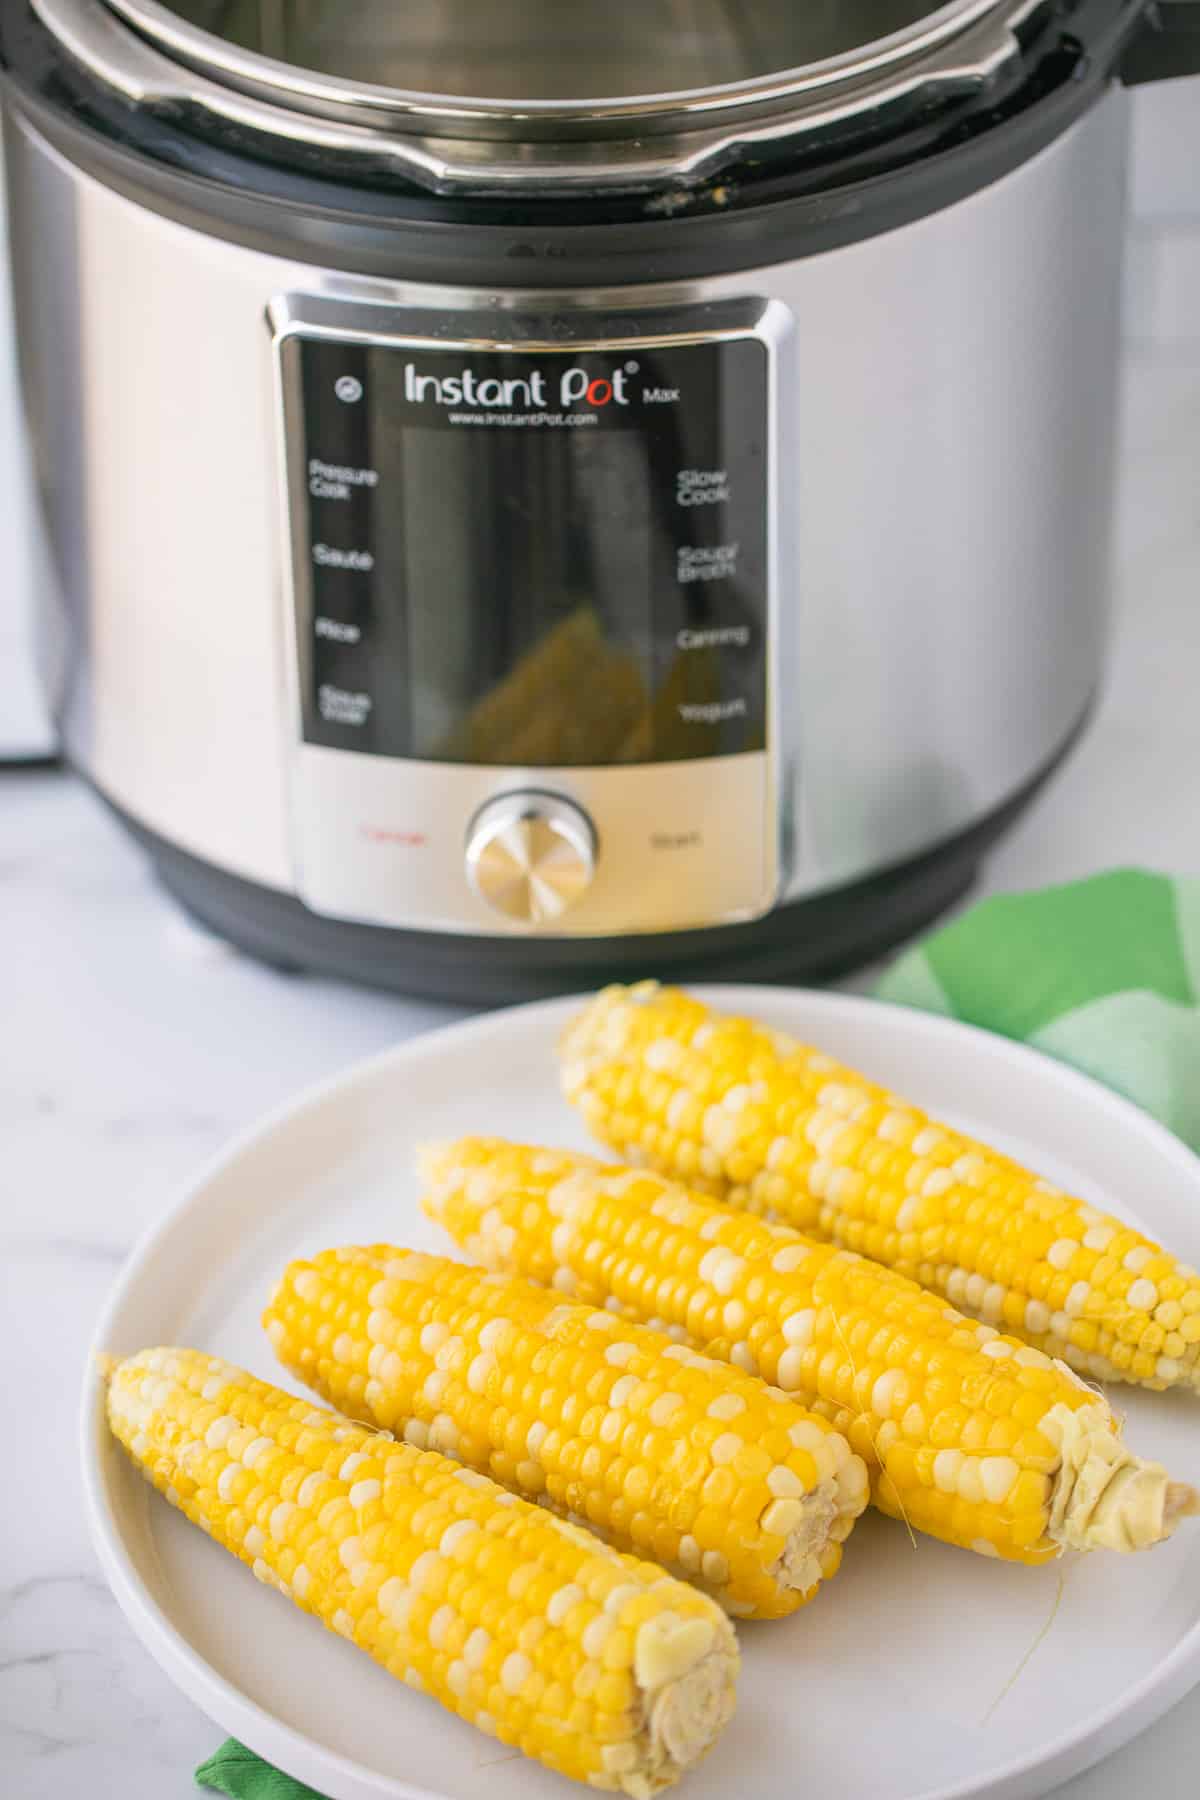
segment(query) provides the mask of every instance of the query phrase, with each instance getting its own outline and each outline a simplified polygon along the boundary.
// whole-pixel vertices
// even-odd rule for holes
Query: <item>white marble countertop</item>
[[[0,1440],[6,1447],[0,1491],[0,1791],[14,1800],[183,1800],[195,1793],[190,1772],[222,1736],[162,1676],[128,1631],[99,1575],[86,1538],[76,1470],[76,1410],[85,1350],[106,1290],[128,1248],[207,1158],[264,1110],[344,1064],[457,1014],[454,1010],[276,973],[223,949],[190,927],[155,885],[140,855],[77,782],[64,774],[2,771],[0,775],[0,1017],[0,1315],[5,1378],[0,1387]],[[1120,535],[1121,600],[1111,678],[1093,727],[1069,764],[988,864],[984,889],[1013,889],[1131,860],[1174,869],[1200,868],[1196,773],[1200,768],[1200,350],[1139,356],[1129,367]],[[1063,1800],[1114,1800],[1138,1788],[1160,1800],[1192,1800],[1200,1741],[1200,1690],[1139,1741],[1060,1792]]]

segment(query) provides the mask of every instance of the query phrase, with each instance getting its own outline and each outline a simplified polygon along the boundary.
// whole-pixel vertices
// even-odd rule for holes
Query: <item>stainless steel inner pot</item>
[[[366,170],[389,169],[434,192],[478,194],[687,188],[743,161],[786,155],[801,139],[894,127],[934,107],[986,94],[1020,65],[1022,23],[1047,9],[1045,0],[953,0],[926,13],[918,0],[816,0],[811,7],[770,0],[620,0],[606,9],[548,5],[548,0],[416,0],[400,8],[367,0],[183,0],[171,8],[155,0],[29,0],[33,11],[73,58],[135,107],[276,143],[285,157],[300,143],[306,152],[355,159]]]
[[[793,102],[802,96],[860,81],[927,56],[988,14],[1012,14],[999,0],[952,0],[931,12],[920,0],[812,0],[617,0],[615,5],[587,8],[538,0],[415,0],[401,7],[356,0],[182,0],[171,8],[152,0],[108,0],[113,9],[147,38],[190,67],[284,104],[405,119],[430,131],[461,130],[464,120],[488,121],[497,134],[519,136],[535,121],[587,129],[618,119],[637,120],[643,130],[678,123],[680,113],[707,120],[741,108]]]

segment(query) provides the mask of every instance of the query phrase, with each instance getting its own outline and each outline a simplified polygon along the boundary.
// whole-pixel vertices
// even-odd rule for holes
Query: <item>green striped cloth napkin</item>
[[[1176,879],[1134,868],[1109,872],[1065,885],[984,900],[898,958],[875,990],[885,1000],[947,1015],[1029,1044],[1077,1068],[1129,1098],[1200,1151],[1200,879]]]
[[[196,1769],[195,1778],[200,1786],[228,1796],[230,1800],[324,1800],[316,1791],[273,1767],[235,1739],[229,1739],[207,1760]]]
[[[1062,886],[985,899],[899,957],[880,982],[876,993],[885,1000],[954,1017],[1030,1044],[1092,1076],[1133,1100],[1200,1151],[1200,882],[1131,869],[1114,871]],[[236,1800],[322,1800],[311,1789],[274,1769],[232,1739],[195,1772],[198,1783]]]

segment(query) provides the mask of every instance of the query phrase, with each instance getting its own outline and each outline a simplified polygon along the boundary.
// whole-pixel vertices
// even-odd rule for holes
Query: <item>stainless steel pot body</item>
[[[196,857],[336,917],[438,931],[595,935],[720,925],[853,882],[934,848],[1000,807],[1055,756],[1084,712],[1100,675],[1108,612],[1128,99],[1114,87],[1061,137],[1020,167],[943,210],[844,248],[667,288],[471,291],[357,276],[261,252],[134,204],[51,148],[17,104],[6,119],[6,144],[25,392],[38,446],[42,498],[59,588],[43,619],[68,754],[137,823]],[[342,321],[352,334],[400,342],[414,317],[494,319],[493,340],[510,342],[528,319],[586,336],[598,317],[615,349],[664,318],[682,339],[711,307],[756,320],[769,357],[769,626],[765,747],[756,755],[610,768],[487,767],[319,750],[301,742],[295,605],[299,551],[287,510],[289,445],[279,349],[295,314]],[[598,845],[597,878],[578,906],[535,922],[490,911],[463,855],[473,819],[499,795],[547,789],[591,817]],[[486,592],[471,630],[489,630]]]
[[[3,157],[0,153],[0,497],[0,724],[0,762],[39,759],[52,753],[53,736],[34,662],[34,626],[35,598],[43,576],[29,474],[29,457],[18,392],[17,354],[10,289],[6,216],[3,188]]]

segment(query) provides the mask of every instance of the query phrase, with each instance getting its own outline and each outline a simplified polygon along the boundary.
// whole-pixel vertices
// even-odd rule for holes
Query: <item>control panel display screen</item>
[[[528,768],[664,762],[762,749],[766,740],[767,536],[767,351],[757,338],[516,352],[352,342],[294,334],[283,343],[293,475],[292,505],[304,740],[389,757]]]

